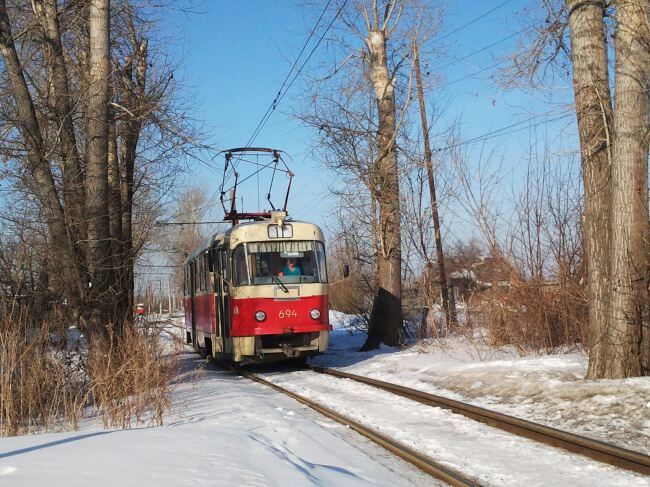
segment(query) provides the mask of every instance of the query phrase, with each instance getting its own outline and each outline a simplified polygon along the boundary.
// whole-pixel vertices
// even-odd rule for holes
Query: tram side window
[[[201,285],[201,289],[203,292],[206,288],[205,269],[205,260],[203,255],[202,254],[199,258],[200,262],[200,273]]]
[[[245,249],[243,244],[238,245],[233,253],[234,275],[234,284],[238,286],[250,284],[249,280],[249,276],[247,267],[246,254]]]
[[[196,263],[195,285],[197,293],[198,292],[200,292],[202,288],[201,278],[202,274],[202,267],[201,263],[200,258],[197,258]]]
[[[325,255],[325,250],[324,246],[322,242],[316,242],[315,249],[315,255],[317,267],[318,272],[315,274],[320,276],[320,282],[327,282],[327,271]]]
[[[183,297],[187,295],[186,288],[186,279],[187,281],[186,274],[186,268],[187,267],[183,266],[183,277],[182,282],[183,290],[182,288],[183,293]]]
[[[210,264],[209,253],[205,253],[203,254],[204,266],[204,280],[205,290],[210,290]]]
[[[196,275],[197,289],[200,292],[203,288],[203,266],[200,257],[196,259],[197,267],[197,271]]]
[[[192,284],[191,279],[191,268],[189,263],[186,267],[186,292],[188,296],[191,295],[191,288]]]
[[[229,279],[228,266],[228,253],[226,249],[222,249],[220,252],[221,276],[222,274],[223,279]]]

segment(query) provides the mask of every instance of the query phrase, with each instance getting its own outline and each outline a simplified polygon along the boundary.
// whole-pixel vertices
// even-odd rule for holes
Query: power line
[[[495,11],[499,9],[507,4],[512,2],[512,0],[507,0],[488,11],[471,20],[448,33],[436,39],[438,42],[454,34],[463,29],[484,18]]]
[[[140,264],[135,267],[144,268],[177,268],[182,266],[180,265],[166,265],[146,264]]]
[[[452,61],[442,66],[437,68],[438,70],[442,70],[454,64],[464,60],[497,45],[518,35],[522,33],[525,29],[519,31],[509,35],[494,42],[490,44],[459,58],[456,58]]]
[[[274,99],[267,109],[265,113],[253,132],[246,145],[247,146],[252,142],[263,126],[266,122],[271,111],[275,110],[283,89],[288,81],[298,62],[314,34],[329,6],[332,0],[328,0],[313,28],[312,28],[308,37],[295,60],[291,68],[287,74],[283,82]]]
[[[266,124],[268,120],[288,91],[291,87],[323,40],[342,11],[345,7],[349,0],[345,0],[341,5],[323,33],[320,36],[317,42],[291,80],[289,84],[284,91],[280,90],[264,115],[248,141],[247,145],[251,144]],[[327,4],[314,28],[312,32],[313,33],[330,3],[330,0]],[[287,79],[289,78],[294,68],[287,74]]]
[[[505,59],[479,70],[472,73],[443,84],[435,87],[439,90],[447,87],[454,84],[465,80],[473,77],[477,75],[495,68],[507,62]]]
[[[572,112],[563,114],[550,118],[545,118],[534,124],[521,127],[521,125],[527,124],[532,121],[552,114],[552,112],[548,112],[542,114],[536,115],[495,130],[486,133],[460,142],[443,147],[433,149],[439,152],[481,141],[485,141],[511,134],[527,129],[533,128],[543,124],[561,120],[573,115]],[[303,205],[293,212],[297,214],[304,210],[307,205]],[[319,175],[317,174],[311,179],[309,184],[303,187],[307,187]]]
[[[338,9],[335,15],[321,35],[313,48],[312,48],[307,57],[302,63],[297,71],[295,69],[298,63],[329,7],[331,0],[328,0],[320,15],[292,66],[284,80],[274,99],[269,106],[246,143],[244,147],[249,147],[264,127],[288,91],[293,85],[313,55],[316,50],[320,45],[336,20],[347,4],[349,0],[345,0]],[[231,167],[232,171],[236,171],[236,166],[242,156],[240,156],[231,162]],[[224,169],[223,181],[220,190],[222,194],[224,183],[228,176]],[[260,172],[263,168],[260,168],[245,180],[249,179]],[[211,204],[216,200],[216,191],[210,199]],[[293,78],[290,77],[295,70]]]
[[[508,130],[539,118],[551,115],[548,113],[537,115],[490,132],[444,147],[441,147],[434,149],[439,152],[480,141],[484,141],[518,132],[525,129],[529,129],[543,124],[561,120],[573,115],[574,113],[570,112],[551,118],[547,118],[534,124],[518,128],[513,130]]]

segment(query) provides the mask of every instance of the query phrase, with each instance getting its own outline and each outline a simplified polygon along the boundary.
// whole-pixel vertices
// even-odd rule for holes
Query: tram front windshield
[[[280,282],[284,284],[307,283],[322,283],[327,282],[324,247],[321,241],[273,241],[271,242],[251,242],[238,245],[233,253],[234,279],[235,285],[266,285]]]

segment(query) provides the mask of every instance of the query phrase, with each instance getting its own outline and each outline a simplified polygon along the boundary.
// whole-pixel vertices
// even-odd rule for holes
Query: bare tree
[[[612,153],[611,190],[611,218],[610,275],[612,288],[611,305],[611,327],[607,335],[611,343],[611,352],[603,358],[607,360],[607,366],[603,375],[616,378],[650,374],[650,356],[648,302],[649,229],[648,198],[648,82],[650,78],[650,35],[648,19],[649,8],[647,0],[617,1],[616,41],[614,45],[615,55],[615,96],[613,128],[614,144]]]
[[[110,0],[92,0],[89,7],[89,90],[87,102],[88,120],[87,124],[88,152],[87,157],[85,194],[86,210],[88,218],[88,248],[90,283],[90,301],[98,304],[92,307],[91,321],[93,328],[103,329],[109,320],[109,312],[113,301],[108,294],[113,292],[110,253],[110,233],[108,200],[108,121],[110,69]]]
[[[608,259],[610,227],[609,218],[611,162],[611,127],[612,109],[609,83],[607,49],[605,27],[603,20],[605,13],[605,1],[587,4],[577,2],[567,2],[571,43],[574,89],[581,150],[585,199],[585,217],[584,234],[590,330],[589,339],[590,359],[588,377],[603,377],[607,364],[608,335],[607,331],[608,313]]]
[[[649,5],[639,0],[624,0],[617,2],[567,0],[563,3],[543,0],[548,13],[544,28],[537,29],[538,35],[533,47],[515,61],[519,74],[536,75],[541,67],[557,61],[566,53],[572,65],[574,94],[580,144],[584,193],[584,218],[583,233],[589,315],[589,378],[616,378],[647,374],[650,355],[648,327],[648,196],[647,192],[648,118],[647,82],[650,74],[647,13]],[[612,97],[608,53],[614,53],[614,97]],[[610,44],[610,18],[614,18],[614,44]],[[565,33],[568,29],[570,50],[565,41]]]
[[[17,129],[26,149],[25,167],[30,176],[29,189],[37,198],[48,226],[56,262],[65,272],[75,276],[74,283],[77,292],[70,293],[74,303],[79,303],[84,290],[80,259],[74,250],[75,246],[74,236],[68,232],[64,208],[59,198],[59,192],[48,162],[46,158],[46,148],[36,110],[15,45],[5,0],[0,0],[0,48],[4,61],[16,110],[16,117],[12,122]]]
[[[208,198],[205,188],[197,187],[184,188],[178,195],[176,205],[171,219],[173,224],[168,227],[164,227],[164,233],[160,237],[160,241],[164,243],[162,250],[167,253],[169,263],[174,266],[174,283],[176,287],[182,288],[183,282],[183,269],[182,265],[186,257],[202,243],[210,233],[210,229],[199,224],[208,210]]]
[[[133,264],[149,233],[186,154],[193,153],[200,145],[177,92],[172,66],[149,52],[149,38],[154,24],[131,1],[61,2],[54,0],[35,0],[30,4],[0,2],[0,53],[5,61],[1,68],[10,83],[0,84],[2,137],[1,153],[7,162],[6,173],[22,198],[18,205],[38,210],[32,222],[21,222],[26,227],[37,227],[44,219],[49,249],[52,283],[75,314],[93,328],[105,328],[111,321],[117,325],[131,316],[133,288]]]
[[[389,70],[386,45],[392,30],[393,15],[399,18],[397,1],[388,2],[380,15],[378,0],[372,0],[369,11],[363,3],[362,12],[368,33],[365,42],[367,51],[364,56],[368,63],[370,79],[373,87],[377,106],[377,159],[373,165],[371,176],[374,198],[378,201],[379,217],[379,246],[377,260],[378,289],[371,315],[368,338],[362,349],[377,348],[382,342],[388,345],[397,345],[402,322],[401,247],[400,200],[397,155],[397,111],[395,101],[395,73]]]
[[[321,160],[329,167],[345,171],[346,175],[363,185],[369,194],[368,204],[363,207],[370,225],[375,253],[373,258],[376,268],[374,283],[375,296],[368,337],[363,349],[376,348],[382,343],[393,345],[399,343],[402,324],[402,248],[399,140],[401,131],[408,124],[412,60],[411,41],[413,34],[427,24],[424,15],[429,9],[415,1],[403,0],[365,0],[345,11],[342,17],[345,28],[338,39],[338,47],[343,49],[345,59],[336,61],[334,72],[330,68],[322,79],[313,83],[310,114],[300,116],[304,121],[318,130]],[[350,46],[350,34],[358,44]]]

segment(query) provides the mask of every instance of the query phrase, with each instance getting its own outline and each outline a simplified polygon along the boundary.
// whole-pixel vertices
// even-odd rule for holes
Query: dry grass
[[[157,425],[162,424],[164,412],[170,405],[170,381],[176,368],[177,354],[164,345],[170,342],[160,339],[161,329],[145,335],[132,327],[126,327],[122,335],[92,340],[88,348],[82,342],[72,345],[65,340],[65,320],[61,313],[52,314],[37,321],[32,319],[29,310],[9,307],[0,302],[0,436],[16,435],[58,428],[76,428],[83,415],[101,415],[105,427],[130,427],[135,424]]]
[[[585,342],[587,319],[587,309],[582,287],[577,283],[567,283],[563,285],[550,286],[534,282],[515,282],[506,290],[489,291],[483,296],[478,305],[490,344],[495,346],[513,345],[523,352],[538,351],[551,351],[559,347],[570,346]]]
[[[91,344],[87,360],[87,369],[90,380],[89,392],[94,401],[95,406],[102,417],[105,427],[115,427],[130,428],[132,423],[158,425],[163,424],[163,413],[170,405],[170,390],[169,385],[177,365],[176,354],[169,354],[162,348],[158,330],[145,335],[133,327],[127,327],[121,335],[104,340],[94,340]]]

